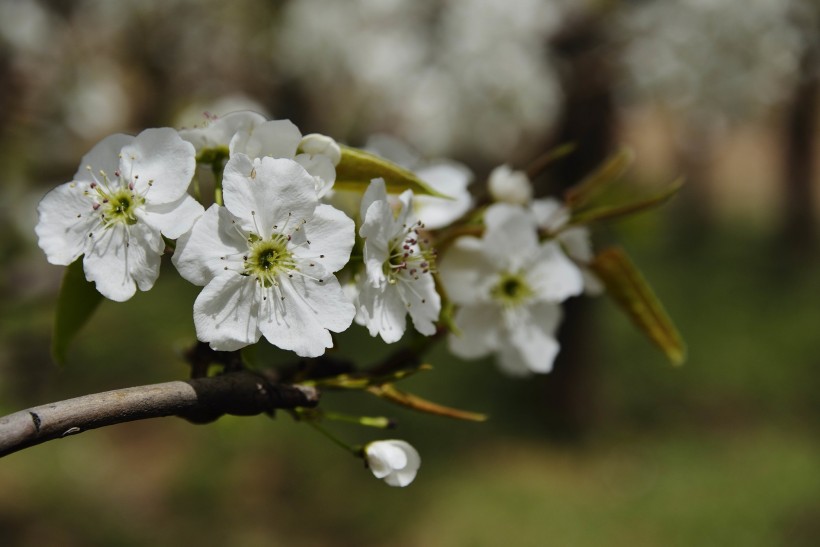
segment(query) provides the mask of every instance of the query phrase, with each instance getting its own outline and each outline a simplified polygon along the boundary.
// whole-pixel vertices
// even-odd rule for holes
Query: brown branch
[[[318,404],[318,393],[314,388],[274,383],[262,376],[245,370],[240,370],[217,376],[134,387],[94,394],[31,408],[0,418],[0,457],[38,444],[76,434],[87,430],[131,421],[168,416],[179,416],[195,423],[207,423],[227,414],[246,416],[273,412],[277,409],[290,409],[298,407],[312,407]]]

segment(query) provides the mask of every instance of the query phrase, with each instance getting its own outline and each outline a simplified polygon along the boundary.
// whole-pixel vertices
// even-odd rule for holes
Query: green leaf
[[[605,163],[576,185],[567,190],[565,194],[565,201],[571,209],[576,210],[586,205],[602,192],[606,187],[621,178],[634,161],[634,153],[629,149],[623,148],[608,158]]]
[[[604,284],[609,294],[618,305],[631,319],[636,326],[656,345],[661,349],[673,364],[680,365],[685,361],[686,349],[683,341],[675,326],[646,280],[622,248],[613,247],[605,250],[598,254],[591,264],[593,270]]]
[[[372,179],[377,178],[384,178],[388,193],[400,193],[408,189],[412,189],[415,194],[424,194],[448,199],[452,198],[435,190],[412,172],[388,160],[362,150],[341,145],[341,161],[336,167],[336,180],[333,187],[338,189],[364,192]]]
[[[64,275],[60,292],[58,299],[52,345],[52,353],[55,360],[60,364],[64,363],[67,349],[72,340],[93,314],[103,297],[96,289],[93,283],[87,281],[84,275],[82,257],[66,268]]]
[[[684,181],[681,177],[658,193],[650,195],[634,195],[626,197],[617,197],[613,196],[599,200],[604,203],[597,205],[593,205],[573,211],[571,223],[582,224],[603,220],[611,220],[660,206],[674,196],[683,186]]]

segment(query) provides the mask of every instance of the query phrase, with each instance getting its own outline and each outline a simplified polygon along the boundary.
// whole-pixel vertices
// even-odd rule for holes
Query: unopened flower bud
[[[495,168],[489,176],[488,184],[490,193],[494,201],[503,202],[521,205],[526,205],[532,200],[532,184],[525,172],[521,171],[514,171],[507,165],[502,165]]]
[[[313,133],[304,136],[299,144],[299,148],[304,152],[311,155],[322,155],[326,156],[330,159],[334,166],[338,165],[341,159],[341,149],[334,139],[330,137],[321,134]]]
[[[368,466],[376,478],[383,479],[389,486],[403,487],[409,485],[414,479],[420,466],[420,457],[417,451],[408,443],[402,440],[384,440],[369,443],[364,449],[364,455]]]

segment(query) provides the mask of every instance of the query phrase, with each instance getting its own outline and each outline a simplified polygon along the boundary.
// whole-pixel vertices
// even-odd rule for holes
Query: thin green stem
[[[316,421],[310,418],[307,423],[316,430],[328,439],[338,446],[358,457],[360,452],[358,448],[349,445],[331,433]]]

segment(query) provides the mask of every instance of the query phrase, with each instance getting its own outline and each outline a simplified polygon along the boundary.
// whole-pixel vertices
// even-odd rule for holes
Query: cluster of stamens
[[[142,194],[135,189],[135,182],[139,180],[139,175],[132,175],[128,184],[119,170],[114,170],[114,180],[110,179],[107,173],[101,170],[95,175],[90,165],[86,167],[91,176],[92,180],[87,189],[83,190],[83,194],[91,199],[91,215],[98,216],[99,222],[98,227],[109,228],[117,224],[128,226],[136,224],[138,220],[136,216],[137,209],[145,204],[145,196],[153,184],[153,180],[148,181],[146,189]],[[91,239],[94,235],[93,231],[88,234]],[[80,218],[84,215],[80,213],[76,218]]]
[[[285,275],[290,279],[298,276],[310,279],[322,284],[325,280],[303,273],[300,268],[306,266],[311,269],[316,266],[316,262],[310,259],[306,262],[298,262],[291,249],[303,245],[309,245],[310,241],[306,240],[302,243],[294,245],[292,241],[294,233],[301,231],[307,220],[299,221],[291,233],[287,233],[291,217],[291,212],[282,228],[274,224],[273,229],[278,230],[266,238],[259,235],[260,231],[255,219],[256,211],[251,211],[256,231],[247,234],[238,227],[235,220],[231,221],[234,228],[247,242],[249,248],[241,254],[242,265],[240,270],[234,270],[242,276],[254,278],[256,282],[265,292],[262,297],[263,301],[268,299],[267,291],[273,291],[279,300],[285,300],[280,288],[280,277]],[[226,261],[233,256],[220,256],[221,260]],[[224,270],[231,270],[230,266],[225,266]],[[323,254],[317,257],[324,258]]]
[[[424,229],[424,224],[420,221],[408,227],[406,224],[402,233],[391,242],[390,255],[388,261],[385,265],[385,274],[390,284],[397,284],[400,273],[405,272],[411,279],[418,280],[420,276],[435,271],[435,265],[436,251],[428,248],[429,240],[425,238],[420,238],[420,231]]]

